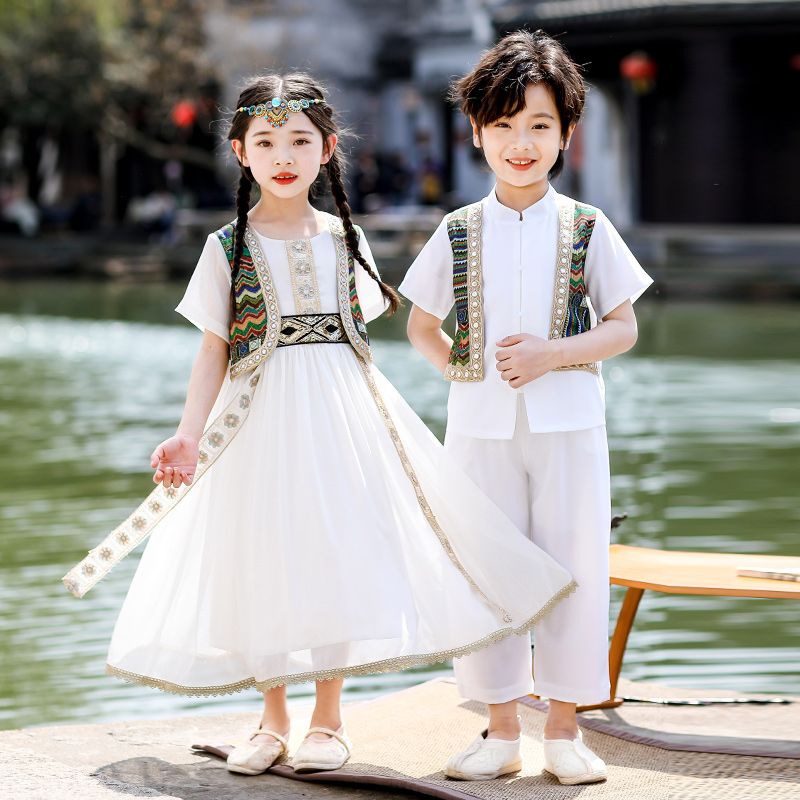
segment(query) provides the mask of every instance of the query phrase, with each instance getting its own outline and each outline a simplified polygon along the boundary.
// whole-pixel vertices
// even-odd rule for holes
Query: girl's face
[[[320,167],[328,161],[336,145],[337,138],[334,134],[325,139],[320,131],[303,112],[291,112],[286,123],[281,127],[275,128],[263,117],[254,117],[244,137],[244,142],[234,139],[231,143],[236,156],[244,166],[249,167],[262,192],[267,192],[279,198],[288,199],[307,192],[319,173]]]
[[[562,139],[560,117],[549,88],[544,84],[532,84],[527,87],[525,95],[525,106],[516,114],[510,117],[502,117],[479,129],[473,124],[473,141],[476,147],[482,147],[487,162],[499,181],[516,188],[523,188],[547,181],[549,172],[557,160],[560,149],[567,149],[574,126],[569,129]]]

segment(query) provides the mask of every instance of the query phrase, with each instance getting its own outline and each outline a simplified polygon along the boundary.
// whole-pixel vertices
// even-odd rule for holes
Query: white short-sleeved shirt
[[[228,341],[230,318],[230,267],[223,247],[216,234],[211,233],[208,237],[185,293],[176,310],[201,330],[207,330]],[[320,313],[339,313],[338,302],[335,243],[331,233],[327,230],[305,240],[311,242],[320,301]],[[273,239],[256,233],[269,265],[282,317],[298,313],[295,306],[285,240]],[[366,323],[384,313],[386,304],[378,285],[366,272],[361,264],[355,261],[357,292]],[[377,273],[377,268],[365,236],[359,227],[359,251]]]
[[[503,381],[496,367],[497,342],[506,336],[522,332],[548,338],[554,290],[558,224],[558,195],[551,185],[544,197],[521,213],[499,203],[494,189],[483,201],[482,254],[485,330],[484,381],[466,383],[452,382],[448,404],[448,431],[478,438],[511,439],[515,428],[517,394],[523,393],[531,432],[578,430],[605,424],[604,389],[602,377],[583,370],[552,371],[516,390]],[[635,301],[652,282],[603,212],[599,210],[586,255],[585,272],[592,325],[627,300]],[[446,318],[454,304],[451,248],[444,219],[409,269],[399,289],[416,306],[441,319]]]

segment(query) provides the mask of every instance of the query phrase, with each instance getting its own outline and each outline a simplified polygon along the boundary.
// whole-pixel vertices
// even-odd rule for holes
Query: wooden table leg
[[[601,708],[612,708],[621,705],[623,701],[616,696],[621,669],[629,635],[644,589],[633,587],[629,587],[624,597],[611,642],[609,654],[610,696],[608,700],[598,704],[587,706],[579,706],[578,710],[583,711]]]

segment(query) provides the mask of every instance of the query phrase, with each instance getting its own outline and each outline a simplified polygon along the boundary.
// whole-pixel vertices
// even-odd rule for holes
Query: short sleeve
[[[230,320],[230,267],[222,245],[216,234],[210,234],[207,240],[183,297],[175,310],[200,329],[209,331],[228,341]]]
[[[388,306],[388,301],[384,297],[377,282],[369,275],[361,264],[355,260],[356,289],[365,322],[368,323],[383,314]],[[355,226],[359,236],[358,248],[360,253],[373,269],[376,275],[380,275],[370,248],[363,230],[359,226]]]
[[[408,270],[399,288],[401,293],[422,310],[442,320],[446,318],[455,302],[452,273],[452,253],[445,217],[422,249]]]
[[[588,293],[598,318],[601,319],[627,300],[635,302],[644,291],[653,283],[653,279],[646,273],[614,227],[602,211],[598,211],[587,252],[585,269]]]

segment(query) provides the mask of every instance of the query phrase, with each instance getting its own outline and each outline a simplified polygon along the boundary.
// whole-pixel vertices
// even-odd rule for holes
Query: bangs
[[[532,64],[528,63],[520,65],[515,65],[507,73],[495,76],[485,88],[483,93],[483,99],[476,103],[473,116],[480,128],[496,121],[501,118],[514,116],[525,108],[525,95],[528,87],[543,82],[548,85],[540,71]]]
[[[529,86],[541,84],[547,87],[556,106],[563,132],[581,117],[585,99],[585,87],[579,66],[573,61],[560,43],[540,30],[533,33],[522,30],[508,35],[485,53],[472,71],[451,85],[448,98],[459,105],[463,113],[472,118],[479,127],[485,127],[501,118],[513,116],[524,109],[526,91]]]

